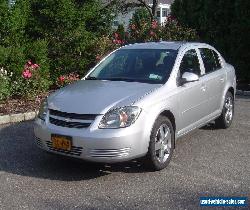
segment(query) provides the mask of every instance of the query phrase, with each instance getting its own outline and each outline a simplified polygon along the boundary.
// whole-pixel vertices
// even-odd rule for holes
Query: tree
[[[219,0],[175,0],[171,7],[172,13],[180,23],[189,27],[196,29],[200,37],[203,41],[215,46],[225,57],[227,61],[233,64],[236,68],[238,78],[244,79],[250,81],[250,76],[249,72],[250,66],[249,60],[250,52],[247,48],[250,46],[250,6],[250,1],[242,0],[233,0],[229,1]]]
[[[152,1],[151,5],[148,0],[136,0],[132,1],[122,0],[110,0],[108,4],[106,5],[117,5],[117,10],[122,12],[123,13],[127,12],[129,9],[138,8],[145,8],[148,13],[150,17],[151,21],[155,19],[156,17],[157,8],[159,3],[159,0],[152,0]]]
[[[104,34],[108,33],[110,30],[112,22],[110,7],[103,8],[98,0],[39,0],[31,0],[31,10],[33,14],[26,29],[30,39],[43,39],[48,41],[48,55],[50,60],[51,72],[55,80],[60,75],[72,72],[77,72],[81,74],[85,73],[95,58],[95,54],[92,49],[97,39]]]
[[[83,75],[96,60],[96,46],[99,39],[103,36],[111,33],[112,17],[113,7],[104,7],[99,0],[17,0],[12,6],[8,5],[8,0],[0,0],[0,68],[9,73],[8,79],[11,79],[12,89],[12,95],[19,96],[32,96],[36,95],[42,91],[46,91],[52,82],[55,84],[60,75],[66,75],[75,72]],[[30,65],[35,64],[39,66],[39,75],[36,70],[36,76],[27,78],[24,78],[23,73],[28,72],[26,63]],[[9,88],[6,82],[1,88],[2,98],[7,95],[5,90]]]

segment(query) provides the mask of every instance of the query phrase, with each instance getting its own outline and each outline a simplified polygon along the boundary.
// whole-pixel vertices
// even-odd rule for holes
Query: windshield
[[[165,83],[169,76],[172,70],[175,60],[177,54],[177,50],[159,49],[120,49],[113,53],[109,56],[94,69],[88,76],[85,80],[109,80],[118,81],[137,82],[152,83],[161,84]]]

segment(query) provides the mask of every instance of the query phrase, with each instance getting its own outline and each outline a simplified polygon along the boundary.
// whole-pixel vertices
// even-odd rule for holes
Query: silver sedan
[[[222,128],[228,128],[232,123],[234,111],[234,101],[236,86],[236,80],[234,67],[226,62],[217,50],[209,45],[200,43],[166,42],[153,42],[125,46],[111,53],[90,70],[83,79],[57,91],[49,96],[42,105],[35,123],[34,129],[37,145],[48,152],[79,158],[90,161],[110,163],[115,162],[120,162],[142,157],[146,166],[156,170],[164,169],[168,164],[173,154],[176,140],[189,132],[206,124],[211,121],[215,121],[216,126]]]

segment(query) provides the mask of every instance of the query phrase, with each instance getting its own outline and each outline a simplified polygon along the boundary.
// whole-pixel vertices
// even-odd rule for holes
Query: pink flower
[[[122,44],[122,40],[116,39],[112,41],[114,42],[112,43],[117,44]]]
[[[169,22],[174,21],[177,19],[173,16],[169,15],[167,18],[167,21],[171,21]]]
[[[119,34],[118,33],[114,33],[114,36],[116,39],[119,38]]]
[[[30,60],[26,63],[29,65],[32,65],[32,62]]]
[[[135,30],[136,28],[135,24],[131,24],[130,27],[132,30]]]
[[[38,64],[34,64],[30,66],[35,69],[39,68],[39,65]]]
[[[58,78],[60,82],[64,82],[65,78],[64,76],[61,76]]]
[[[150,36],[155,36],[156,35],[155,32],[151,31],[150,32]]]
[[[156,29],[158,25],[157,21],[155,19],[153,22],[152,20],[151,27],[152,29]]]
[[[96,55],[96,59],[97,61],[101,60],[101,56],[100,55]]]
[[[28,79],[32,77],[32,74],[30,70],[29,69],[25,69],[22,73],[22,77],[26,79]]]

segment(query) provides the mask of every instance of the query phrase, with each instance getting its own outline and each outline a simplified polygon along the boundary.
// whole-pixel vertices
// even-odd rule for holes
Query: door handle
[[[224,81],[224,78],[220,78],[220,80],[223,84]]]

